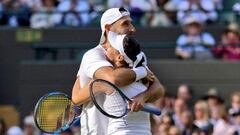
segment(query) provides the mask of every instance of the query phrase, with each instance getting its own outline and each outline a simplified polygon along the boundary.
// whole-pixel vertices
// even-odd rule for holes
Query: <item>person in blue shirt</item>
[[[209,59],[213,58],[212,55],[210,48],[214,46],[215,45],[215,41],[211,34],[206,32],[203,32],[203,22],[202,22],[195,17],[193,16],[188,16],[183,22],[183,27],[184,33],[179,36],[176,43],[177,44],[175,52],[178,57],[182,59],[195,59],[202,60]]]

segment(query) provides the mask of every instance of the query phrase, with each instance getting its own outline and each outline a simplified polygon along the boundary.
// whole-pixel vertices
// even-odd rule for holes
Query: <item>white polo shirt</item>
[[[80,68],[77,75],[78,76],[80,77],[80,82],[81,88],[87,84],[87,82],[93,78],[95,71],[101,67],[109,66],[113,67],[111,63],[107,61],[104,48],[100,45],[99,45],[94,48],[86,52],[83,57],[81,63]],[[90,100],[88,103],[84,104],[83,113],[81,117],[81,134],[86,135],[106,135],[107,128],[108,122],[108,118],[105,116],[100,112],[98,110],[95,106]],[[103,98],[99,96],[95,98]]]

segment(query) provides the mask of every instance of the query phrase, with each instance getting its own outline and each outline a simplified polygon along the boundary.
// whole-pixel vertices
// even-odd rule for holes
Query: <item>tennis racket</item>
[[[65,131],[69,129],[72,124],[79,122],[80,112],[81,114],[81,108],[76,105],[75,106],[72,102],[70,98],[67,94],[60,92],[53,92],[47,94],[40,98],[35,107],[34,114],[34,119],[37,127],[43,132],[53,134],[58,134]]]
[[[120,118],[126,115],[129,111],[128,106],[128,102],[131,102],[131,99],[130,99],[116,86],[110,82],[102,79],[97,79],[93,81],[92,81],[90,85],[90,95],[93,102],[98,110],[103,114],[108,117],[113,118]],[[148,105],[144,105],[143,109],[140,111],[143,111],[151,113],[156,115],[160,115],[161,114],[161,110],[155,107]]]

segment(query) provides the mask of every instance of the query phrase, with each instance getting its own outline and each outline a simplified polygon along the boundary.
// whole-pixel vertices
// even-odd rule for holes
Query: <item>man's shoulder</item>
[[[83,57],[87,57],[95,55],[96,57],[96,55],[100,55],[104,54],[104,49],[100,46],[102,45],[97,45],[97,46],[91,49],[86,52],[85,53]]]

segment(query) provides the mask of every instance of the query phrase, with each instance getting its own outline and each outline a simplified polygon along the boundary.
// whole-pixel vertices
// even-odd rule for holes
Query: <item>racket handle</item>
[[[147,105],[144,105],[143,109],[142,110],[142,111],[151,113],[157,115],[161,115],[161,110],[158,108]]]

